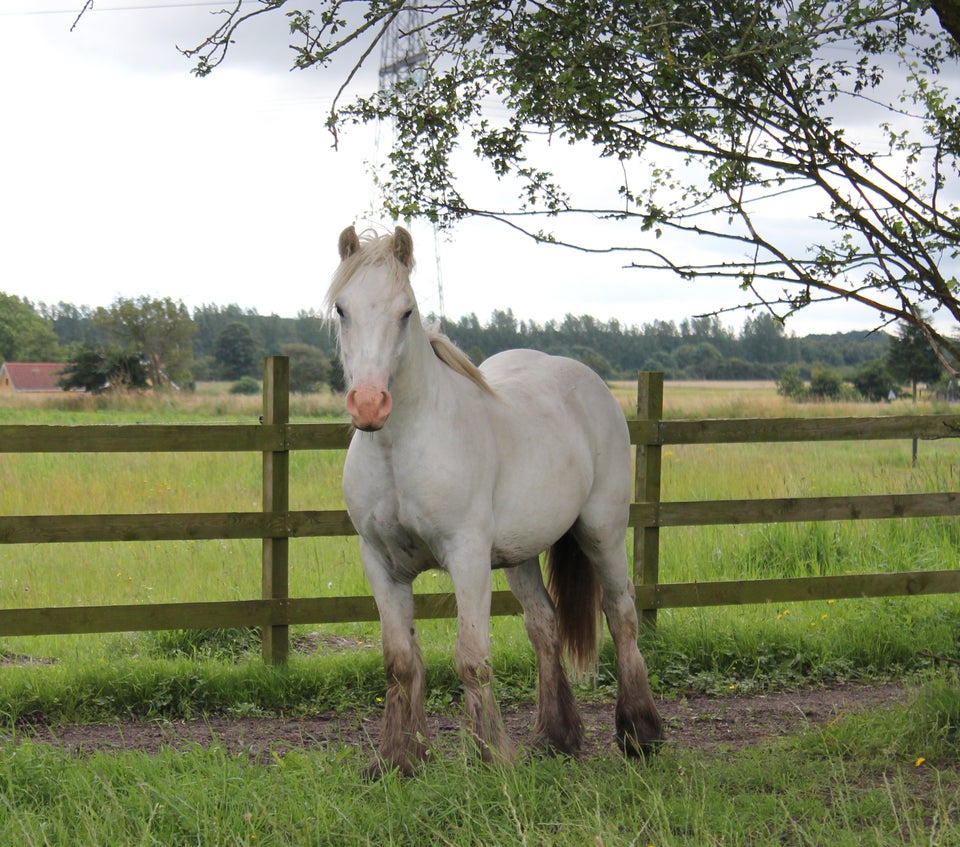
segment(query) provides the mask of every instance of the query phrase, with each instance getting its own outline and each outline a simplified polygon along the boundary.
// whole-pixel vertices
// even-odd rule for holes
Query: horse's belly
[[[493,560],[494,566],[507,566],[519,564],[543,552],[571,528],[589,494],[592,482],[591,469],[585,467],[571,454],[558,463],[545,459],[538,462],[534,456],[521,465],[514,466],[498,487],[498,496],[494,496],[494,519]]]
[[[556,529],[536,535],[532,535],[528,532],[521,532],[506,534],[496,540],[491,552],[491,564],[493,568],[503,568],[516,566],[538,556],[547,549],[569,529],[569,524],[563,529]]]

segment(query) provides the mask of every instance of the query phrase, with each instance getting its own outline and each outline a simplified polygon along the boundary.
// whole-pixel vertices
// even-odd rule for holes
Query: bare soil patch
[[[95,725],[68,724],[51,727],[40,721],[19,724],[16,734],[54,745],[77,755],[100,751],[140,751],[153,754],[163,749],[186,749],[216,745],[232,754],[245,754],[256,760],[269,761],[291,749],[347,745],[360,747],[370,754],[379,737],[380,712],[327,712],[305,718],[264,717],[250,718],[213,717],[188,721],[126,721]],[[693,696],[659,701],[658,706],[666,722],[668,744],[709,752],[738,749],[828,724],[849,714],[905,702],[910,694],[906,688],[894,685],[852,686],[746,696]],[[582,704],[581,709],[587,731],[583,757],[610,755],[617,752],[613,732],[613,703]],[[533,745],[534,706],[505,709],[504,718],[511,736],[521,748]],[[428,720],[433,737],[441,747],[460,736],[458,718],[433,714]]]

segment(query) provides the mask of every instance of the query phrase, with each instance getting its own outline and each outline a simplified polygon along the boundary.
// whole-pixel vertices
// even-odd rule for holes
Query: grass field
[[[647,766],[610,757],[578,762],[554,758],[529,758],[508,769],[480,766],[468,752],[439,759],[414,779],[387,778],[370,784],[359,775],[363,764],[349,747],[289,752],[266,765],[218,748],[163,752],[154,756],[121,752],[77,758],[25,742],[0,746],[0,837],[6,845],[162,845],[166,847],[241,845],[245,847],[387,845],[515,845],[575,847],[709,847],[713,845],[953,845],[960,836],[957,820],[958,773],[919,759],[916,745],[932,751],[922,701],[910,712],[900,708],[865,717],[841,720],[823,731],[754,748],[703,756],[672,747]]]
[[[839,720],[819,733],[706,757],[672,747],[648,767],[607,758],[582,762],[530,758],[507,770],[479,766],[468,753],[436,762],[415,780],[361,781],[362,760],[350,747],[322,747],[288,754],[267,766],[216,748],[164,754],[102,753],[79,759],[18,737],[21,721],[110,720],[131,715],[161,722],[208,714],[308,713],[324,709],[377,709],[383,683],[375,624],[296,628],[294,639],[310,637],[321,648],[281,669],[263,667],[250,633],[171,633],[0,639],[0,728],[0,797],[0,843],[31,845],[161,845],[528,844],[532,845],[959,844],[960,683],[952,663],[960,660],[960,600],[951,596],[662,611],[657,630],[641,636],[657,695],[746,693],[857,680],[906,680],[919,687],[909,706]],[[0,546],[0,607],[254,598],[259,594],[259,542],[242,542]],[[956,520],[928,520],[662,530],[661,579],[675,581],[956,567],[960,538]],[[0,455],[0,512],[5,514],[259,509],[260,456],[165,454],[151,455]],[[664,500],[958,490],[960,445],[945,441],[921,443],[919,464],[912,467],[909,443],[693,447],[664,450]],[[205,387],[194,396],[116,399],[34,398],[0,403],[0,423],[87,423],[256,420],[259,402]],[[669,418],[913,413],[931,406],[794,406],[779,399],[771,385],[666,384],[665,403]],[[291,541],[291,594],[299,597],[366,593],[354,539],[298,539]],[[522,625],[515,617],[493,622],[494,664],[502,703],[532,699],[536,672]],[[292,509],[340,507],[340,453],[292,454]],[[452,663],[452,621],[421,623],[432,709],[456,711],[460,689]],[[581,681],[578,697],[604,699],[612,695],[615,673],[608,643],[595,678]],[[311,396],[293,401],[294,420],[317,420],[336,413],[336,398]],[[326,651],[324,637],[374,645],[371,650]],[[425,574],[418,590],[445,589],[445,576]],[[633,404],[633,386],[614,386],[626,409]]]

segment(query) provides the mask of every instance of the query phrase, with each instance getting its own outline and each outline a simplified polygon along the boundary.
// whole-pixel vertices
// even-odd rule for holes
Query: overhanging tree
[[[877,311],[879,323],[896,320],[918,327],[936,347],[960,353],[952,333],[960,319],[957,282],[959,121],[957,0],[863,0],[790,2],[763,0],[689,0],[505,2],[498,0],[423,0],[423,23],[416,33],[428,57],[419,72],[391,90],[345,100],[345,92],[405,4],[398,1],[361,4],[332,0],[304,10],[302,0],[262,0],[258,7],[225,10],[219,29],[192,51],[197,73],[204,76],[222,62],[245,20],[283,8],[290,19],[297,68],[325,67],[344,55],[343,86],[328,121],[335,136],[348,123],[393,120],[397,132],[387,168],[380,176],[386,209],[397,217],[423,216],[443,224],[474,214],[500,219],[540,240],[563,242],[582,249],[623,252],[632,267],[672,271],[682,277],[731,280],[743,288],[742,306],[763,306],[780,319],[819,301],[854,300]],[[620,166],[603,202],[577,197],[553,169],[547,143],[569,142]],[[465,147],[516,188],[515,203],[490,202],[467,192],[456,171],[459,150]],[[625,244],[588,244],[570,236],[563,220],[583,216],[636,224]],[[689,240],[674,248],[668,234],[694,239],[718,258],[690,261]],[[795,211],[797,227],[776,226],[785,209]]]

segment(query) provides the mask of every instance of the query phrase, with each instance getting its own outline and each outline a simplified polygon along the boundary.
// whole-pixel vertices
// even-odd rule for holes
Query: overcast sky
[[[336,262],[336,240],[344,225],[387,222],[373,212],[375,199],[367,164],[381,156],[373,129],[352,130],[334,152],[324,122],[340,76],[333,71],[289,71],[292,58],[283,13],[262,15],[255,26],[242,30],[224,65],[204,80],[191,76],[191,63],[175,49],[195,45],[214,28],[219,4],[184,0],[99,0],[69,32],[83,0],[1,0],[0,23],[0,290],[39,302],[99,306],[121,297],[170,297],[189,306],[229,304],[292,318],[301,309],[318,309]],[[624,258],[589,255],[536,244],[493,222],[466,222],[437,238],[428,224],[411,225],[419,267],[414,282],[423,313],[439,310],[438,271],[448,318],[473,313],[485,321],[494,309],[512,308],[517,317],[541,322],[573,312],[633,324],[684,318],[735,304],[739,294],[734,284],[681,282],[672,277],[622,268]],[[797,333],[873,328],[875,314],[851,305],[817,306],[792,320],[787,329]],[[576,170],[585,182],[603,180],[603,164],[580,151]],[[745,315],[724,316],[723,322],[739,328]],[[784,226],[796,226],[795,208]]]

